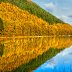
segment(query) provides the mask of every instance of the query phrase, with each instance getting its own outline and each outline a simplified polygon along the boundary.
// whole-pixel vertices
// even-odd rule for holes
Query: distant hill
[[[68,25],[70,24],[56,23],[58,24],[54,23],[53,25],[48,25],[50,24],[40,18],[38,18],[38,17],[34,15],[29,13],[28,11],[24,10],[21,9],[16,6],[9,3],[4,3],[3,1],[0,5],[0,28],[1,26],[0,31],[0,36],[3,36],[1,35],[6,36],[14,36],[12,35],[19,36],[44,36],[59,35],[71,35],[72,33],[72,26]]]
[[[24,10],[26,10],[32,14],[36,15],[37,17],[41,18],[46,21],[50,24],[57,23],[63,23],[63,21],[62,21],[51,14],[43,9],[35,3],[30,0],[0,0],[0,2],[8,2],[13,4]]]

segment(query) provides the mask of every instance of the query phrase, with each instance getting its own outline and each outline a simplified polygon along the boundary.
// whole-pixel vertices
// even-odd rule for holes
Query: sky
[[[72,72],[72,68],[71,70],[72,64],[72,46],[70,47],[65,49],[52,58],[51,59],[47,61],[35,70],[33,71],[36,72]]]
[[[44,9],[52,14],[58,18],[59,18],[65,22],[71,24],[72,26],[72,0],[31,0],[36,3]]]

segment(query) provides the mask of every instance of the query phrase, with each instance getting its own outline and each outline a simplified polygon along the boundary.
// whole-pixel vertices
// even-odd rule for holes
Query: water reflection
[[[68,47],[72,45],[72,38],[64,37],[59,38],[58,36],[58,38],[52,37],[25,37],[23,38],[14,38],[0,39],[0,56],[1,54],[0,59],[0,71],[19,71],[20,69],[20,72],[23,71],[27,71],[25,72],[32,70],[36,68],[42,64],[47,60],[51,58],[63,49]]]
[[[68,48],[63,50],[63,51],[59,53],[54,57],[46,62],[36,70],[33,72],[72,72],[72,46]]]

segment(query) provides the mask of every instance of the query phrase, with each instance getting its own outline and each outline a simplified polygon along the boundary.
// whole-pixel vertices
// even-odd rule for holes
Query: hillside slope
[[[24,11],[13,5],[8,3],[1,3],[0,6],[0,17],[2,21],[3,19],[4,33],[4,34],[10,36],[14,34],[15,35],[43,35],[44,33],[43,32],[43,28],[42,30],[43,26],[45,30],[46,26],[48,26],[48,23],[44,21],[36,16],[35,16],[24,10]]]
[[[37,17],[41,18],[46,21],[50,24],[57,23],[63,23],[63,21],[62,21],[49,13],[50,12],[47,12],[35,3],[31,1],[25,0],[0,0],[0,2],[8,2],[13,4],[24,10],[26,10],[32,14],[36,15]]]
[[[34,15],[29,13],[28,11],[24,10],[22,10],[16,6],[8,3],[3,3],[3,1],[0,5],[0,21],[1,19],[0,24],[0,28],[1,26],[0,31],[0,36],[3,36],[1,35],[6,36],[14,36],[12,35],[19,36],[44,36],[59,35],[71,35],[72,33],[72,26],[71,26],[68,24],[63,24],[61,23],[50,25],[45,21],[44,21],[40,18],[38,18],[38,17]]]

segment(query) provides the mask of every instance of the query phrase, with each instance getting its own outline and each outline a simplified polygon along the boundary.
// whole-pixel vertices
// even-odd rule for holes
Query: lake
[[[71,53],[72,55],[71,50],[72,52],[71,48],[72,50],[71,44],[72,46],[72,38],[70,37],[10,37],[8,38],[0,38],[0,71],[4,71],[6,72],[10,71],[15,72],[32,72],[30,71],[37,72],[65,72],[63,71],[68,72],[72,71],[71,70],[71,62],[72,64],[71,60],[72,62]]]
[[[72,46],[70,47],[69,48],[64,50],[56,55],[56,56],[51,59],[47,61],[37,69],[33,72],[72,72]]]

